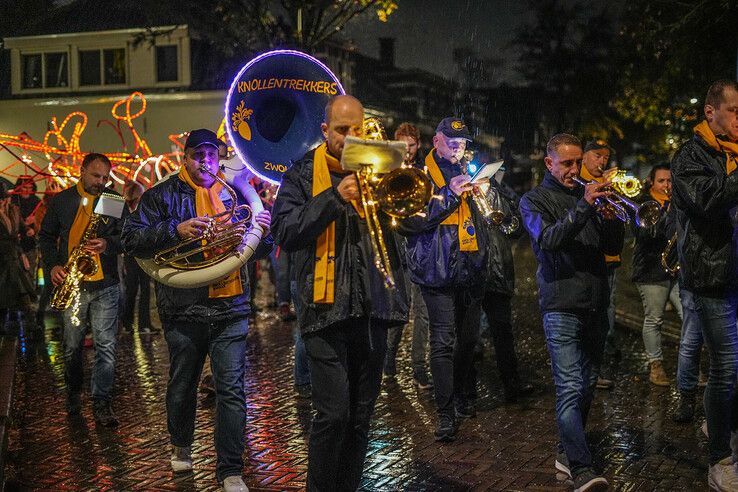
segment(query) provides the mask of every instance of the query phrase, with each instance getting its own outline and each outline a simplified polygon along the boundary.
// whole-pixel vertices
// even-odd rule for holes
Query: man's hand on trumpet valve
[[[471,191],[473,189],[473,185],[470,182],[470,177],[465,174],[461,174],[450,179],[448,186],[453,193],[458,196],[461,196],[462,193]]]
[[[208,217],[194,217],[178,224],[176,228],[178,235],[183,239],[188,239],[198,237],[200,237],[204,231],[208,228],[212,219]]]
[[[337,191],[343,200],[348,203],[354,200],[359,200],[360,196],[358,182],[356,174],[352,173],[342,179],[342,181],[338,184]]]
[[[594,182],[594,181],[585,185],[585,190],[584,197],[587,202],[591,205],[595,205],[596,201],[601,198],[604,199],[611,195],[612,193],[610,189],[611,181],[606,181],[602,183]]]

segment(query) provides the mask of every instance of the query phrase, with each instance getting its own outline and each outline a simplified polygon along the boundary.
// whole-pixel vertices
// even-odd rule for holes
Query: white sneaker
[[[243,481],[241,476],[229,476],[224,479],[223,486],[223,492],[248,492],[249,490]]]
[[[178,473],[191,471],[192,469],[191,446],[184,447],[172,446],[172,451],[170,459],[171,467],[174,473]]]
[[[728,456],[716,464],[709,467],[708,476],[708,483],[711,489],[722,492],[734,492],[738,491],[738,474],[735,465],[732,460],[732,456]]]

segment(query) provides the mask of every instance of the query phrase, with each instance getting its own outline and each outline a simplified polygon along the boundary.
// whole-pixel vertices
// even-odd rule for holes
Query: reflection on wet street
[[[214,402],[201,393],[193,455],[195,473],[175,479],[169,468],[169,449],[164,403],[168,366],[166,346],[161,333],[119,335],[114,406],[122,425],[113,430],[96,427],[87,398],[81,418],[69,419],[65,413],[60,334],[55,320],[49,314],[44,341],[22,342],[17,373],[13,425],[10,431],[6,473],[9,489],[83,490],[216,490],[213,438]],[[516,252],[517,284],[514,312],[518,352],[523,372],[537,386],[536,395],[517,404],[505,404],[491,346],[487,346],[481,364],[478,417],[463,422],[456,442],[442,445],[433,441],[434,413],[430,392],[418,391],[412,383],[409,340],[411,330],[407,329],[399,354],[397,380],[385,380],[377,406],[363,482],[365,490],[566,490],[567,484],[557,481],[553,466],[557,435],[554,417],[554,393],[537,304],[534,274],[535,265],[526,239]],[[622,359],[609,361],[605,373],[617,382],[613,391],[599,391],[593,404],[588,433],[596,465],[618,490],[702,490],[706,488],[706,441],[699,429],[703,416],[701,407],[696,422],[684,425],[672,423],[670,414],[676,402],[676,388],[657,388],[648,383],[641,334],[621,328]],[[244,478],[251,490],[295,490],[304,488],[307,464],[307,441],[311,412],[309,401],[298,399],[293,388],[292,323],[281,323],[275,309],[267,308],[269,287],[266,281],[256,300],[261,309],[250,329],[246,383],[248,403],[247,445]],[[676,344],[665,344],[665,367],[673,381],[676,370]],[[640,314],[640,303],[624,289],[620,309]],[[93,357],[92,349],[86,349],[88,361]]]

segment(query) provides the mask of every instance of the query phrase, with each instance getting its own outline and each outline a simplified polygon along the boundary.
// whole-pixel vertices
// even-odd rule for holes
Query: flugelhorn
[[[654,200],[649,200],[639,205],[626,197],[618,193],[613,191],[611,196],[603,198],[598,198],[595,203],[598,209],[607,208],[613,211],[614,215],[620,220],[625,223],[630,223],[630,218],[629,209],[634,212],[635,220],[635,224],[639,227],[648,228],[656,224],[661,214],[661,206]],[[577,176],[572,179],[582,186],[594,183],[594,181],[587,181]]]
[[[471,195],[479,211],[488,226],[498,227],[504,234],[510,235],[519,229],[519,219],[513,214],[507,214],[497,206],[497,203],[490,193],[491,189],[485,194],[479,185],[472,188]],[[473,157],[473,151],[467,150],[464,155],[465,162],[463,168],[465,174],[469,175],[469,165]]]

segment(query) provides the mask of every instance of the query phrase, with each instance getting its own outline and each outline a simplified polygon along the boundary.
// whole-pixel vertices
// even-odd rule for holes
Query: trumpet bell
[[[399,218],[406,218],[421,212],[426,206],[431,197],[432,189],[430,182],[426,175],[416,168],[399,168],[387,174],[377,186],[375,197],[383,211],[392,217]]]
[[[637,226],[646,228],[651,227],[658,221],[661,215],[661,207],[657,201],[649,200],[638,207],[635,220]]]

